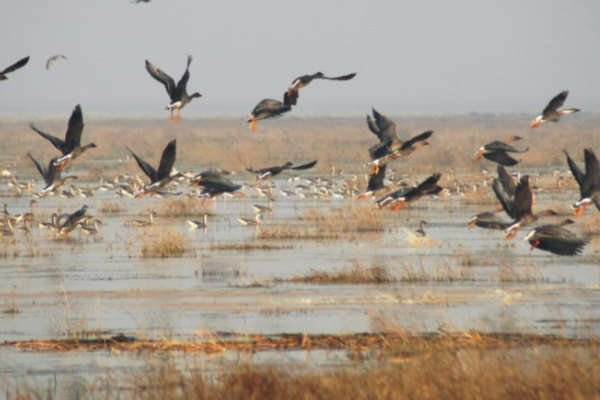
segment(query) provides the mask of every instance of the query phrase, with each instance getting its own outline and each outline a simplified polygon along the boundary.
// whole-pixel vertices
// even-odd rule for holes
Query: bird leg
[[[256,129],[255,123],[255,119],[253,116],[250,123],[250,128],[251,128],[253,133],[255,133]]]
[[[210,203],[211,197],[209,196],[207,196],[207,200],[208,199],[205,205],[205,206],[207,209]]]
[[[585,210],[587,206],[587,203],[583,203],[582,205],[575,210],[574,210],[573,214],[576,215],[581,215]]]
[[[370,172],[371,175],[375,175],[378,174],[379,169],[379,165],[377,164],[376,163]]]
[[[400,200],[400,202],[392,207],[391,208],[390,210],[393,211],[400,209],[403,205],[405,201],[406,200]]]
[[[171,112],[170,124],[174,124],[173,115],[173,110],[171,107],[170,114]]]
[[[200,202],[200,206],[201,208],[204,204],[206,199],[206,197],[203,197],[201,203]]]
[[[180,115],[180,110],[181,110],[179,107],[177,112],[176,119],[176,123],[179,123]]]

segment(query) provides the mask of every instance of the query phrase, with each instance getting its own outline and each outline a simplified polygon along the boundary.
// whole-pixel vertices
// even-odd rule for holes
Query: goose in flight
[[[554,254],[569,256],[574,256],[580,253],[583,249],[590,241],[588,238],[579,236],[563,227],[574,222],[571,220],[567,219],[556,225],[545,225],[534,229],[529,232],[523,240],[530,243],[532,252],[536,248],[541,250],[548,251]]]
[[[63,169],[72,160],[74,160],[82,154],[88,149],[97,147],[94,143],[90,143],[83,146],[80,145],[82,132],[84,127],[82,111],[80,105],[77,105],[73,111],[68,124],[68,129],[66,133],[64,141],[58,138],[38,130],[33,123],[30,123],[30,128],[52,143],[54,147],[61,151],[63,156],[57,159],[54,165],[59,169]]]
[[[61,170],[56,167],[55,163],[58,158],[56,157],[49,161],[48,168],[46,168],[42,165],[28,152],[27,155],[34,163],[39,172],[42,176],[46,185],[44,189],[39,193],[39,197],[44,197],[47,193],[57,189],[64,184],[79,177],[75,176],[71,176],[61,179]]]
[[[576,210],[573,212],[577,215],[583,213],[588,204],[593,202],[600,211],[600,164],[595,154],[591,148],[584,149],[585,169],[585,173],[583,173],[565,150],[563,150],[567,158],[567,162],[571,170],[572,174],[580,188],[581,198],[572,207]]]
[[[502,142],[500,141],[493,141],[481,147],[475,157],[478,162],[483,157],[500,165],[505,166],[515,166],[519,161],[509,156],[507,153],[524,153],[528,151],[528,147],[524,150],[519,150],[508,144],[520,140],[523,138],[515,136]]]
[[[547,122],[549,121],[558,122],[560,117],[565,114],[575,113],[581,111],[580,109],[574,109],[558,110],[558,108],[562,106],[568,97],[569,91],[563,91],[557,95],[550,101],[546,107],[538,117],[532,121],[530,126],[532,129],[536,127],[541,123]]]
[[[288,112],[292,109],[290,105],[273,99],[264,99],[258,103],[255,107],[248,115],[245,122],[251,123],[249,127],[253,133],[256,131],[256,127],[255,122],[262,119],[270,119],[279,117]]]
[[[201,93],[196,92],[188,96],[186,87],[190,76],[189,71],[189,67],[192,60],[192,56],[188,56],[187,66],[184,74],[176,85],[172,78],[147,60],[145,61],[146,69],[152,77],[164,85],[171,100],[170,105],[165,106],[165,110],[169,110],[171,114],[170,124],[173,124],[173,110],[177,108],[177,114],[175,122],[179,123],[180,113],[181,109],[193,99],[201,96]]]
[[[372,160],[364,166],[372,166],[371,175],[376,174],[381,166],[385,165],[396,158],[409,155],[419,147],[424,146],[429,144],[426,140],[433,135],[434,131],[427,131],[410,139],[405,142],[399,139],[396,134],[396,124],[388,118],[378,112],[373,108],[373,115],[367,115],[367,123],[369,130],[378,137],[380,143],[368,149]]]
[[[306,75],[296,78],[292,83],[284,95],[284,104],[289,105],[296,105],[299,94],[299,89],[306,86],[316,79],[332,80],[337,81],[346,81],[352,79],[356,76],[356,73],[352,73],[347,75],[335,77],[326,77],[322,72],[318,72],[311,75]]]
[[[255,170],[251,168],[247,168],[247,171],[258,174],[256,177],[256,180],[264,181],[270,177],[273,177],[277,175],[286,170],[304,170],[309,169],[315,166],[318,160],[316,160],[309,163],[298,166],[293,166],[292,162],[288,162],[281,166],[277,166],[271,167]]]
[[[142,170],[150,179],[150,183],[146,185],[135,194],[135,197],[142,197],[149,192],[152,196],[160,189],[168,185],[172,180],[183,176],[181,172],[171,175],[171,171],[176,159],[176,140],[171,140],[163,151],[158,169],[158,171],[156,170],[127,147],[128,150],[135,159],[138,165]]]

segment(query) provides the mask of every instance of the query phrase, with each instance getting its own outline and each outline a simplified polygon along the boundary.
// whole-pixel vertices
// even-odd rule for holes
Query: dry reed
[[[183,236],[168,230],[155,236],[148,238],[146,236],[142,236],[142,243],[139,250],[142,258],[158,258],[179,257],[183,256],[185,249],[185,240]]]
[[[357,259],[350,260],[350,265],[347,265],[337,270],[330,271],[311,269],[308,273],[290,278],[289,281],[299,283],[334,284],[346,284],[369,283],[381,284],[386,283],[397,282],[398,280],[392,276],[386,268],[377,264],[370,266],[363,266]]]
[[[600,399],[600,354],[595,341],[573,340],[533,335],[483,335],[467,332],[460,335],[352,335],[284,335],[274,338],[246,335],[238,337],[237,343],[241,348],[254,349],[248,344],[260,342],[263,349],[300,349],[334,348],[347,350],[350,358],[377,361],[364,367],[317,368],[313,365],[257,365],[242,363],[216,373],[216,378],[208,374],[203,366],[188,360],[183,366],[173,358],[161,359],[161,363],[151,363],[144,368],[120,372],[118,376],[110,372],[105,376],[92,376],[89,383],[79,386],[84,398],[100,397],[106,399],[317,399],[347,398],[358,399],[471,399],[475,400],[516,399]],[[21,399],[41,398],[45,388],[37,388],[25,381],[11,386],[13,393],[18,391]],[[143,347],[138,343],[122,339],[113,341],[115,350],[140,351]],[[221,351],[219,344],[211,341],[200,344],[203,348]],[[186,351],[192,348],[191,343],[181,343],[171,348]],[[165,344],[155,343],[149,345],[151,350],[165,351]],[[46,347],[13,346],[19,348],[50,351]],[[379,349],[392,350],[383,355]],[[281,343],[273,347],[273,339]],[[62,348],[51,351],[66,351]]]

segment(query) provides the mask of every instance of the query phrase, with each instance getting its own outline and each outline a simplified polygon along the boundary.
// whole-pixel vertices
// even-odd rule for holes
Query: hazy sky
[[[56,114],[68,117],[72,108],[80,102],[86,115],[169,117],[162,108],[169,102],[165,89],[145,72],[144,59],[149,60],[178,81],[184,71],[188,53],[193,56],[187,92],[198,91],[204,96],[187,105],[181,114],[188,117],[217,116],[243,117],[263,98],[280,99],[294,77],[319,71],[334,76],[357,71],[357,78],[348,82],[318,81],[301,90],[298,105],[293,112],[296,116],[325,115],[363,115],[373,106],[386,114],[482,113],[522,112],[536,114],[561,90],[571,90],[566,106],[600,112],[600,2],[596,0],[570,2],[560,1],[357,1],[353,0],[245,1],[157,0],[133,5],[127,0],[6,0],[0,13],[0,70],[30,54],[30,63],[0,84],[0,116],[19,115],[34,118]],[[57,61],[48,72],[45,68],[46,58],[61,53],[70,59]]]

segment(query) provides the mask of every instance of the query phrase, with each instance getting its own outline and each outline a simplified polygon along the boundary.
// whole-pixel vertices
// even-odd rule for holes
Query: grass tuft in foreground
[[[350,260],[350,265],[345,266],[337,270],[329,271],[312,269],[307,273],[303,275],[292,277],[290,281],[298,283],[338,284],[374,283],[379,284],[397,282],[397,279],[393,277],[385,267],[377,264],[370,266],[363,266],[357,259]]]
[[[142,244],[140,247],[140,253],[142,258],[159,258],[178,257],[182,257],[185,251],[185,241],[184,237],[171,231],[166,231],[148,239],[142,235]]]

